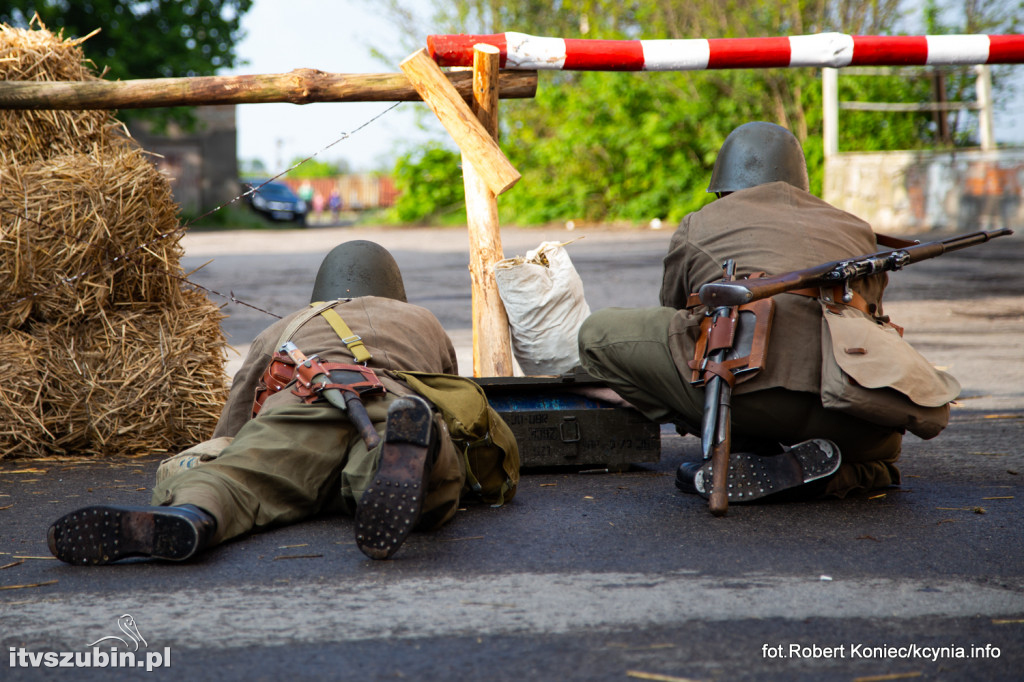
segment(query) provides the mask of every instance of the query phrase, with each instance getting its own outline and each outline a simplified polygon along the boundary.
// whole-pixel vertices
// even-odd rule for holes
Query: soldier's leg
[[[742,434],[756,434],[758,438],[784,445],[791,445],[814,438],[827,438],[839,447],[842,463],[838,471],[821,488],[826,495],[844,497],[851,493],[885,487],[899,483],[899,471],[895,464],[900,454],[902,435],[891,428],[878,426],[836,411],[823,408],[819,397],[816,393],[795,392],[783,389],[770,389],[733,397],[733,431]]]
[[[454,514],[466,473],[455,453],[455,448],[441,419],[428,401],[416,395],[393,398],[388,407],[387,422],[383,442],[373,450],[355,449],[342,473],[342,499],[355,501],[355,539],[360,550],[372,559],[387,559],[397,551],[414,528],[437,526]]]
[[[426,495],[424,499],[418,527],[425,530],[441,526],[455,514],[466,477],[465,462],[458,452],[448,433],[448,429],[441,415],[434,413],[431,425],[437,435],[435,451],[431,453]],[[358,442],[353,444],[341,476],[340,510],[351,515],[355,515],[358,504],[366,490],[371,486],[373,478],[380,466],[380,448],[367,449],[364,443]]]
[[[322,511],[337,497],[342,469],[353,441],[360,439],[351,425],[335,407],[325,404],[288,404],[266,409],[255,419],[246,424],[216,460],[170,477],[155,487],[152,502],[156,505],[194,505],[207,511],[218,521],[212,545],[250,531],[294,522]],[[370,400],[366,405],[372,421],[383,423],[385,411],[382,401]]]
[[[830,439],[839,447],[842,463],[838,471],[814,489],[839,498],[856,491],[888,486],[899,482],[899,473],[894,463],[899,456],[901,437],[899,433],[823,408],[818,394],[797,392],[779,388],[734,396],[732,403],[733,450],[770,454],[779,450],[779,445],[790,445],[816,438]],[[613,309],[600,310],[585,321],[579,333],[581,366],[589,373],[605,382],[655,422],[673,422],[692,434],[699,435],[704,393],[682,379],[668,350],[668,324],[677,311],[671,308]],[[692,479],[695,468],[687,472]]]
[[[248,422],[215,460],[170,476],[157,484],[152,497],[153,507],[102,506],[82,509],[61,518],[51,526],[48,541],[56,557],[71,563],[104,564],[135,555],[180,561],[188,559],[207,547],[246,532],[290,522],[318,513],[338,497],[340,475],[356,431],[334,406],[290,404],[265,409],[258,418]],[[383,404],[367,410],[382,422],[385,414]]]
[[[703,392],[682,380],[669,351],[668,340],[669,323],[678,311],[665,307],[641,309],[610,308],[597,311],[585,320],[579,332],[580,364],[590,375],[602,380],[652,420],[661,423],[675,422],[686,425],[687,430],[698,433],[703,407]]]

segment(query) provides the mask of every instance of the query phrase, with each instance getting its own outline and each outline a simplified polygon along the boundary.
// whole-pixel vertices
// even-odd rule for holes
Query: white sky
[[[431,139],[450,145],[446,132],[435,121],[430,132],[418,129],[416,111],[426,109],[423,103],[404,103],[354,134],[327,149],[323,149],[387,109],[392,103],[248,104],[237,107],[238,153],[241,160],[261,158],[269,171],[278,172],[285,169],[292,159],[318,153],[317,159],[328,161],[345,159],[353,170],[389,169],[401,148]],[[250,63],[226,74],[284,73],[297,68],[313,68],[328,72],[347,73],[401,72],[398,63],[405,55],[399,56],[394,64],[385,64],[371,57],[371,47],[394,54],[401,38],[399,29],[388,24],[382,13],[374,11],[373,3],[357,0],[257,0],[242,21],[248,36],[238,45],[238,56]],[[1024,83],[1020,84],[1016,104],[995,115],[996,140],[1002,143],[1024,144]],[[432,27],[424,25],[421,44],[425,46]],[[1024,79],[1024,65],[1014,67],[1014,77]],[[407,0],[407,6],[420,7],[421,0]]]
[[[346,160],[353,170],[390,169],[398,148],[433,138],[444,142],[445,134],[439,123],[431,136],[417,128],[415,110],[425,108],[425,104],[405,102],[350,137],[323,149],[394,105],[390,102],[359,103],[251,104],[237,106],[238,154],[241,160],[261,158],[269,171],[280,172],[294,159],[319,152],[316,158],[325,161]],[[384,64],[370,55],[372,46],[392,53],[399,38],[399,29],[390,27],[367,1],[350,0],[257,0],[241,22],[248,35],[238,44],[238,56],[249,64],[223,73],[227,75],[285,73],[301,67],[335,73],[364,73],[401,72],[398,63]],[[421,43],[426,46],[426,30]]]

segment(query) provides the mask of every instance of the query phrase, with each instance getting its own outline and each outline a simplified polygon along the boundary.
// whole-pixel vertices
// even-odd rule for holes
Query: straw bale
[[[0,459],[9,456],[37,456],[45,451],[36,446],[50,437],[42,418],[44,398],[42,394],[45,372],[41,362],[43,345],[40,340],[25,332],[14,330],[2,330],[0,334],[0,382]]]
[[[11,112],[0,112],[0,281],[0,404],[0,457],[129,456],[177,451],[210,437],[227,396],[221,311],[202,294],[181,283],[178,211],[168,182],[108,111]],[[75,41],[67,41],[44,30],[32,31],[0,26],[0,80],[85,80],[94,78]]]
[[[183,252],[176,238],[157,239],[163,234],[174,232],[179,223],[168,180],[146,158],[142,149],[122,142],[99,148],[96,154],[74,154],[0,168],[0,198],[2,234],[0,245],[0,278],[9,284],[0,298],[0,324],[17,328],[30,319],[56,321],[68,317],[86,315],[98,308],[138,301],[178,301],[181,286],[172,276],[182,274],[178,263]]]
[[[0,390],[0,442],[0,456],[44,456],[65,455],[117,457],[179,451],[211,436],[228,391],[223,368],[222,312],[201,293],[186,289],[178,306],[139,304],[123,306],[83,321],[40,326],[31,333],[10,332],[4,340],[20,350],[15,357],[0,356],[0,371],[7,372],[17,364],[35,371]],[[23,409],[31,397],[36,403],[36,410]]]
[[[91,153],[119,128],[119,124],[108,111],[16,110],[1,110],[0,115],[0,137],[3,141],[2,164],[6,165],[14,159],[24,162],[71,152]],[[67,40],[46,30],[19,29],[0,24],[0,80],[37,81],[74,81],[99,80],[92,71],[92,63],[85,59],[80,45],[81,40]]]

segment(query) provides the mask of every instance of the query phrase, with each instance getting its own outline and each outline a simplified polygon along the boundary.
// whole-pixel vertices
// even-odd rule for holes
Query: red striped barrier
[[[653,40],[609,40],[552,38],[508,32],[491,35],[432,35],[427,38],[428,52],[440,66],[472,66],[474,43],[488,43],[501,49],[501,68],[533,70],[655,71],[785,67],[837,67],[864,65],[952,65],[1024,63],[1024,35],[856,36],[838,33],[762,38]]]

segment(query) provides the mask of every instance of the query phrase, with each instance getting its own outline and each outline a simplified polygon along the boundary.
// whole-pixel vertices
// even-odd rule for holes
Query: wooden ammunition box
[[[627,469],[631,463],[659,462],[661,453],[660,426],[631,407],[621,406],[603,399],[601,394],[608,389],[603,383],[585,374],[576,373],[552,377],[507,377],[473,378],[484,390],[491,404],[514,432],[520,452],[521,468],[564,467],[618,471]]]

